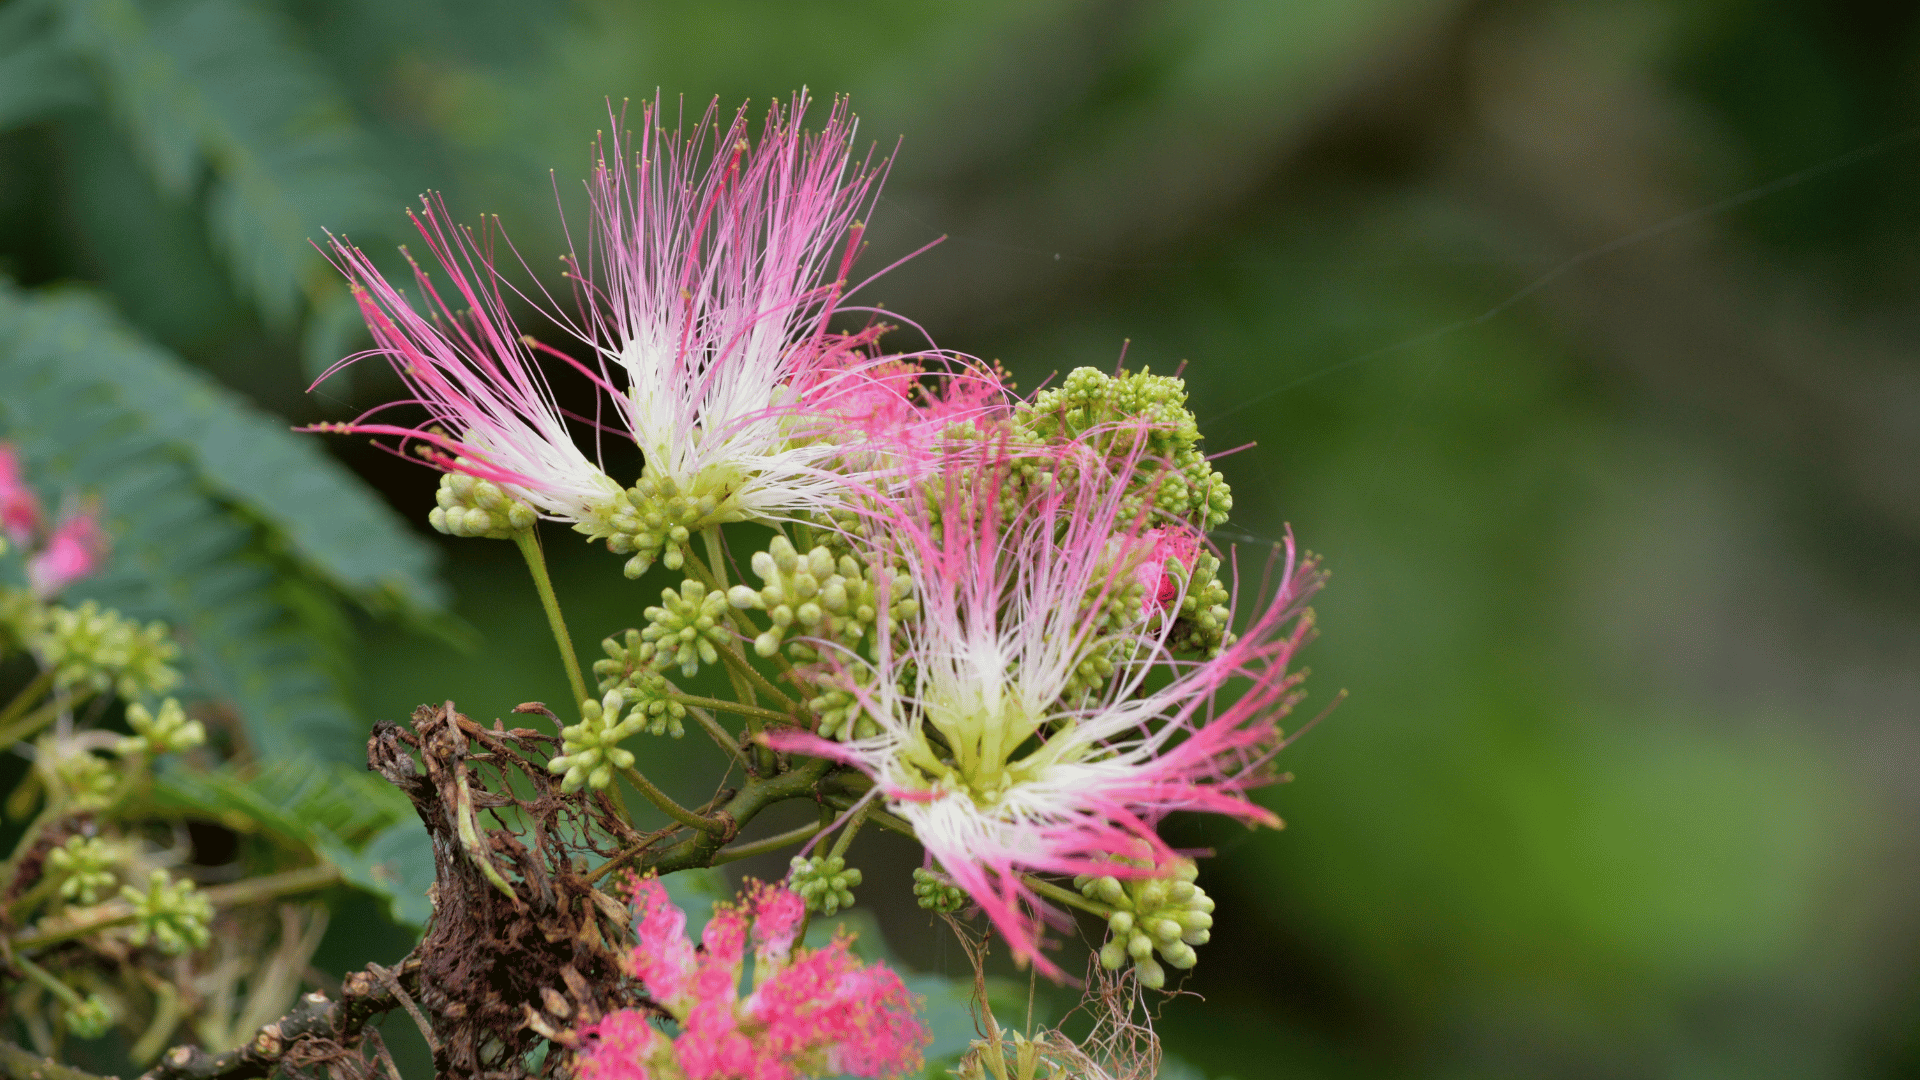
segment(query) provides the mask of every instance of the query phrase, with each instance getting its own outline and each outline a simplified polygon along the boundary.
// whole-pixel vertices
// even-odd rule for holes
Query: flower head
[[[38,501],[33,490],[25,481],[18,456],[11,445],[0,443],[0,532],[17,544],[26,545],[40,527],[41,515]]]
[[[886,396],[897,358],[872,356],[880,325],[855,333],[828,332],[828,322],[839,308],[883,169],[853,155],[854,118],[838,100],[818,133],[801,130],[808,99],[803,91],[785,108],[774,104],[755,143],[744,107],[723,125],[712,106],[687,132],[664,128],[657,101],[646,107],[637,142],[614,139],[604,149],[589,186],[594,245],[584,266],[590,328],[582,332],[625,386],[616,403],[646,462],[633,498],[643,517],[659,517],[666,529],[785,516],[831,503],[844,485],[844,467],[845,415]],[[655,528],[631,546],[643,553],[668,542]]]
[[[444,224],[445,207],[433,197],[410,217],[452,288],[451,297],[409,256],[420,298],[419,307],[385,279],[362,251],[336,238],[331,245],[336,266],[347,275],[377,348],[365,355],[385,356],[414,396],[376,409],[375,413],[406,404],[424,407],[429,417],[415,428],[370,421],[371,413],[350,424],[319,425],[312,429],[393,436],[445,473],[469,476],[486,486],[477,507],[508,521],[508,507],[487,505],[488,493],[523,502],[545,517],[576,523],[602,519],[621,503],[621,488],[578,448],[533,352],[538,347],[519,335],[507,312],[490,258],[472,235]],[[441,509],[470,513],[471,492],[463,488],[453,503],[443,497]]]
[[[1283,741],[1276,722],[1292,703],[1297,680],[1285,666],[1311,629],[1302,604],[1320,581],[1310,560],[1298,559],[1289,539],[1276,591],[1242,636],[1205,661],[1178,660],[1170,650],[1184,564],[1193,558],[1198,539],[1181,529],[1153,528],[1127,488],[1137,467],[1150,468],[1137,449],[1118,479],[1080,443],[1011,450],[956,465],[926,500],[885,503],[858,537],[875,563],[904,565],[915,586],[921,613],[881,639],[872,663],[842,648],[843,688],[858,697],[880,733],[841,744],[806,735],[774,736],[777,745],[849,761],[874,777],[892,812],[905,819],[952,880],[982,906],[1017,951],[1057,978],[1061,973],[1039,953],[1040,921],[1051,913],[1022,878],[1023,872],[1138,876],[1176,857],[1153,831],[1161,818],[1177,809],[1220,813],[1254,824],[1277,824],[1277,818],[1245,797],[1247,789],[1270,780],[1269,762]],[[1238,679],[1250,686],[1231,706],[1215,707],[1216,691]]]
[[[916,1003],[896,974],[881,966],[866,966],[852,956],[844,936],[821,950],[795,949],[806,908],[801,898],[781,887],[752,886],[740,903],[718,905],[696,949],[685,935],[685,918],[656,879],[644,879],[634,889],[636,945],[630,956],[629,971],[682,1030],[672,1039],[648,1024],[645,1013],[623,1009],[585,1030],[576,1073],[585,1080],[645,1080],[650,1077],[683,1076],[689,1080],[790,1080],[803,1076],[848,1075],[862,1077],[900,1076],[917,1067],[929,1033],[912,1015]],[[753,949],[753,989],[743,998],[738,993],[749,946]]]
[[[98,572],[104,562],[110,546],[106,533],[99,527],[97,507],[88,506],[71,514],[53,531],[43,548],[27,559],[27,576],[33,591],[43,599],[56,595],[75,582]]]

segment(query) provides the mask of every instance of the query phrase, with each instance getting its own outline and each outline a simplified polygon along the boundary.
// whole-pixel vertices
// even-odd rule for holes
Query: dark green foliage
[[[339,592],[371,605],[437,615],[445,602],[432,574],[432,551],[316,447],[125,329],[96,299],[75,290],[33,296],[9,288],[0,293],[0,436],[19,445],[33,475],[62,491],[99,497],[116,550],[106,573],[74,590],[140,618],[161,618],[176,628],[197,688],[234,705],[261,754],[281,757],[305,748],[343,760],[357,756]]]
[[[404,794],[362,767],[301,757],[270,762],[253,771],[229,767],[211,772],[174,768],[162,776],[154,791],[155,800],[161,807],[205,816],[242,832],[264,833],[283,844],[306,849],[338,866],[349,882],[387,900],[394,921],[421,927],[431,910],[425,896],[435,874],[430,841]]]

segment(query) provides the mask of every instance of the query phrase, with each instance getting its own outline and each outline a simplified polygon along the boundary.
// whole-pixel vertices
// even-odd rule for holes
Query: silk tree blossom
[[[773,735],[774,745],[849,762],[870,775],[890,811],[909,822],[928,853],[987,913],[1017,953],[1057,979],[1063,973],[1040,953],[1042,920],[1056,918],[1023,874],[1150,876],[1177,858],[1154,832],[1159,819],[1176,810],[1215,812],[1252,824],[1278,825],[1276,816],[1247,799],[1247,789],[1271,780],[1270,760],[1284,742],[1277,723],[1298,697],[1287,663],[1312,632],[1305,601],[1321,582],[1313,562],[1285,543],[1276,589],[1241,636],[1206,661],[1175,660],[1167,646],[1173,620],[1160,616],[1177,605],[1190,539],[1120,513],[1127,494],[1105,467],[1078,468],[1090,452],[1069,443],[1036,478],[1021,451],[953,472],[929,506],[896,499],[861,530],[869,560],[905,567],[921,603],[919,617],[880,637],[874,662],[840,648],[844,687],[876,723],[880,733],[841,744],[803,734]],[[1244,684],[1244,693],[1223,708],[1214,699],[1230,683]],[[1175,594],[1162,599],[1163,578],[1175,579]]]
[[[840,306],[884,167],[852,153],[855,123],[844,101],[836,101],[820,131],[810,134],[800,128],[810,101],[803,91],[785,108],[774,104],[755,143],[744,106],[724,127],[712,105],[688,133],[663,128],[658,100],[645,108],[637,141],[610,140],[589,183],[593,244],[580,268],[589,325],[581,330],[625,387],[616,397],[619,413],[645,457],[643,478],[630,495],[643,522],[613,548],[640,551],[637,572],[663,547],[683,540],[672,532],[737,520],[771,520],[835,505],[846,484],[842,412],[869,398],[892,359],[870,355],[881,327],[851,334],[829,332],[828,323]]]
[[[323,424],[307,429],[392,436],[443,472],[487,482],[551,519],[575,523],[601,520],[622,504],[622,489],[577,447],[529,341],[519,334],[508,314],[492,264],[472,234],[445,224],[445,205],[431,197],[411,220],[453,289],[447,295],[409,254],[419,298],[417,304],[388,282],[361,250],[337,238],[330,243],[335,264],[348,278],[377,348],[336,365],[375,355],[386,357],[412,394],[345,424]],[[373,421],[373,416],[402,405],[424,407],[428,419],[413,427]],[[598,374],[576,364],[595,380]]]
[[[644,1011],[621,1009],[582,1031],[575,1073],[581,1080],[786,1080],[806,1076],[896,1077],[917,1069],[930,1035],[913,1016],[915,1000],[895,973],[880,965],[866,966],[850,954],[848,938],[840,937],[821,950],[795,949],[806,911],[800,898],[785,888],[751,885],[743,903],[718,905],[697,950],[686,935],[686,919],[655,878],[634,885],[636,946],[629,957],[629,972],[681,1030],[674,1038],[655,1028]],[[749,942],[753,948],[752,990],[740,998],[739,988]]]
[[[71,513],[53,530],[44,546],[27,559],[26,572],[30,586],[36,595],[44,599],[55,596],[75,582],[97,573],[103,565],[110,547],[107,535],[99,526],[97,506],[88,506]]]
[[[38,499],[30,486],[26,483],[17,453],[10,444],[0,443],[0,533],[16,544],[25,545],[30,542],[40,527],[41,517]]]

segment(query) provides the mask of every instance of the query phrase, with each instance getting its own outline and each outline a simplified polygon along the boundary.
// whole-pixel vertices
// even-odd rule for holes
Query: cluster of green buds
[[[157,716],[140,703],[131,703],[126,710],[126,720],[135,733],[120,740],[116,749],[123,757],[138,754],[153,756],[186,750],[204,744],[207,735],[204,726],[199,720],[189,720],[179,702],[173,698],[167,698],[162,704]]]
[[[691,490],[683,491],[673,478],[645,475],[623,495],[627,505],[614,505],[575,527],[595,540],[604,539],[611,552],[631,555],[623,570],[629,579],[639,579],[656,560],[675,571],[684,565],[684,550],[693,533],[707,526],[745,519],[731,504],[731,493],[739,484],[724,477],[702,475]]]
[[[836,855],[805,858],[796,856],[791,861],[787,885],[790,890],[801,898],[809,911],[831,916],[841,910],[851,908],[854,902],[853,889],[863,882],[862,870],[847,867],[844,857]]]
[[[76,608],[51,607],[34,643],[44,663],[54,671],[55,685],[61,689],[84,688],[99,692],[114,690],[128,700],[163,694],[178,682],[179,675],[172,662],[179,654],[163,623],[153,622],[144,627],[89,600]]]
[[[122,887],[122,896],[133,905],[135,918],[130,939],[135,946],[145,946],[150,939],[161,952],[176,956],[192,948],[204,947],[210,939],[209,925],[214,914],[210,902],[191,882],[184,879],[172,881],[164,870],[156,869],[151,872],[146,891],[129,886]]]
[[[123,852],[103,838],[75,836],[49,851],[46,861],[49,873],[60,880],[59,895],[65,900],[85,905],[97,903],[104,890],[110,889],[118,879],[114,869],[122,860]]]
[[[822,687],[821,692],[806,701],[807,708],[816,718],[815,733],[823,738],[846,740],[870,737],[879,733],[879,725],[865,710],[858,695],[850,689],[833,687],[823,679],[816,684]],[[862,667],[848,667],[844,675],[864,684],[872,680],[871,670]]]
[[[720,662],[717,647],[728,646],[730,631],[725,621],[727,598],[722,592],[709,592],[703,583],[685,578],[678,593],[669,588],[662,591],[662,605],[645,609],[644,616],[650,624],[640,631],[639,657],[658,671],[678,665],[683,678],[695,676],[702,662],[710,665]]]
[[[1079,876],[1074,880],[1083,895],[1113,909],[1107,920],[1111,935],[1098,954],[1103,967],[1116,971],[1131,960],[1141,985],[1157,989],[1165,985],[1165,971],[1153,957],[1156,951],[1167,964],[1179,969],[1191,969],[1198,959],[1193,947],[1209,941],[1214,903],[1195,883],[1198,867],[1190,860],[1176,860],[1165,876],[1138,878]]]
[[[862,566],[850,553],[836,557],[827,546],[817,546],[802,555],[787,537],[775,536],[766,550],[753,554],[749,565],[764,584],[759,590],[736,584],[727,595],[734,608],[766,611],[772,625],[755,639],[755,652],[762,657],[773,657],[788,630],[797,624],[807,635],[834,639],[850,647],[860,642],[879,615],[882,568]],[[912,580],[903,572],[892,572],[886,580],[890,619],[911,618],[918,610],[918,601],[912,597]],[[797,644],[792,647],[800,659],[814,659],[813,651]]]
[[[685,733],[686,707],[670,698],[672,688],[665,677],[651,669],[647,658],[655,654],[637,628],[625,631],[624,640],[610,637],[602,641],[607,658],[595,662],[593,666],[600,692],[604,694],[617,690],[623,691],[631,716],[645,716],[644,730],[650,734],[681,738]]]
[[[429,513],[429,523],[436,530],[452,536],[509,539],[533,527],[538,518],[536,512],[523,501],[514,498],[496,483],[461,472],[449,472],[442,475],[436,498],[436,506]]]
[[[96,992],[92,992],[77,1004],[69,1007],[63,1017],[67,1028],[75,1037],[86,1039],[100,1038],[111,1029],[114,1017],[113,1011],[106,1000]]]
[[[1058,386],[1042,392],[1016,410],[1017,423],[1032,436],[1044,440],[1078,439],[1092,433],[1096,445],[1107,443],[1114,455],[1131,451],[1135,438],[1146,438],[1142,464],[1148,466],[1133,478],[1133,501],[1122,507],[1123,520],[1150,508],[1159,515],[1191,523],[1204,531],[1225,522],[1233,504],[1229,486],[1199,447],[1200,435],[1196,418],[1186,406],[1185,381],[1176,377],[1152,375],[1148,369],[1112,375],[1087,366],[1070,372]],[[1145,430],[1137,433],[1131,422],[1140,422]]]
[[[966,892],[937,873],[924,868],[916,868],[912,875],[914,883],[912,891],[920,908],[943,914],[955,914],[967,906],[970,901]]]
[[[36,740],[34,757],[36,773],[56,800],[65,804],[73,811],[90,811],[102,809],[110,803],[120,784],[120,776],[109,761],[79,741],[48,734]]]
[[[1220,559],[1204,549],[1198,552],[1168,640],[1168,647],[1173,650],[1212,658],[1233,641],[1229,592],[1218,576]]]
[[[581,704],[582,721],[561,730],[563,755],[550,759],[547,768],[555,774],[563,774],[562,790],[570,793],[586,786],[602,790],[611,783],[615,771],[632,767],[635,759],[632,753],[620,747],[620,742],[644,728],[649,718],[639,710],[622,717],[625,704],[625,692],[615,689],[607,692],[601,701],[586,701]]]

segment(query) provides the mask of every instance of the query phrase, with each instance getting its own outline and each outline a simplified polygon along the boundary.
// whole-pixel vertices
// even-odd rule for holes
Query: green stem
[[[72,697],[55,697],[0,733],[0,748],[11,746],[32,736],[59,716],[62,711],[84,702],[93,696],[94,691],[83,689]]]
[[[35,963],[23,956],[15,955],[11,962],[30,978],[72,1009],[81,1009],[84,1004],[83,1000],[74,989],[55,977]]]
[[[114,1080],[72,1068],[36,1054],[9,1041],[0,1041],[0,1071],[13,1080]]]
[[[682,704],[738,714],[788,726],[796,726],[796,721],[791,715],[753,705],[675,692],[668,695],[668,699]]]
[[[328,863],[206,888],[202,893],[214,908],[239,906],[324,887],[340,880],[339,870]],[[7,944],[17,954],[66,941],[98,931],[132,923],[136,917],[132,906],[124,901],[112,901],[88,910],[88,918],[45,929],[31,930],[13,937]]]
[[[721,657],[728,665],[741,673],[758,689],[776,702],[789,714],[797,712],[799,708],[798,704],[789,698],[756,669],[746,662],[744,658],[734,650],[724,648],[719,650]]]
[[[891,814],[876,808],[870,808],[867,814],[869,820],[882,827],[917,840],[917,835],[909,823]],[[855,800],[842,798],[828,797],[827,802],[843,811],[851,808]]]
[[[629,766],[618,770],[620,774],[660,810],[679,823],[704,832],[718,835],[727,829],[723,822],[696,814],[680,805],[638,771]]]
[[[690,705],[688,711],[716,743],[745,771],[750,774],[755,771],[735,738],[703,708]]]
[[[728,583],[723,553],[720,526],[713,525],[701,530],[716,587],[724,594],[727,590]]]
[[[854,837],[860,829],[873,807],[873,800],[861,804],[859,809],[843,829],[829,853],[829,858],[844,856]]]
[[[819,822],[812,823],[757,841],[724,848],[715,853],[709,865],[717,865],[775,851],[807,839],[820,832],[824,825]]]
[[[575,707],[590,700],[584,679],[546,567],[536,528],[529,528],[515,534],[514,539],[529,568],[562,657],[575,699]]]
[[[834,764],[824,759],[814,759],[801,766],[773,777],[750,780],[720,812],[729,815],[738,827],[743,827],[765,807],[784,800],[813,795],[816,784]],[[709,866],[720,849],[720,835],[713,833],[702,833],[691,837],[660,854],[646,865],[662,874],[698,866]]]
[[[1108,906],[1091,900],[1073,891],[1065,889],[1031,875],[1023,875],[1024,882],[1036,892],[1062,903],[1087,911],[1104,919],[1114,915],[1114,909]]]
[[[10,723],[23,713],[52,687],[55,674],[54,669],[50,667],[39,672],[8,704],[4,710],[0,710],[0,729]],[[8,739],[5,745],[17,740]]]

